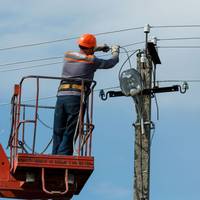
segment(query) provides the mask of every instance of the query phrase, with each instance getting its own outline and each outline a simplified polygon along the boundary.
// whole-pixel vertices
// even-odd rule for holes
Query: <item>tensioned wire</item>
[[[14,65],[30,63],[34,62],[45,61],[57,59],[60,59],[64,57],[62,56],[55,56],[51,57],[43,58],[28,60],[23,61],[19,61],[8,63],[0,64],[0,69],[5,66],[10,66]],[[200,38],[200,37],[195,37],[195,36],[193,37],[180,37],[164,38],[157,38],[157,41],[169,41],[186,40],[199,40]],[[194,45],[191,46],[187,45],[182,46],[178,45],[178,46],[173,45],[175,46],[169,45],[171,46],[159,46],[156,48],[200,48],[200,46]],[[144,41],[139,41],[141,42],[137,42],[128,44],[121,46],[122,48],[131,46],[144,43]]]
[[[95,89],[94,92],[99,92],[101,89],[106,90],[117,89],[121,87],[119,86],[114,86],[112,87],[108,87],[99,89]],[[56,98],[56,95],[51,96],[41,97],[40,96],[39,100],[44,100]],[[35,97],[34,99],[29,99],[23,100],[22,104],[23,103],[28,102],[35,101]],[[10,103],[1,103],[0,106],[3,106],[10,105]]]
[[[0,48],[0,51],[10,50],[19,48],[30,47],[42,45],[54,43],[66,41],[75,40],[79,38],[80,36],[80,35],[78,36],[74,36],[67,38],[53,40],[49,41],[45,41],[36,43],[24,44],[10,47]],[[133,28],[128,28],[122,29],[111,31],[95,33],[94,35],[98,36],[103,35],[112,34],[116,33],[129,31],[143,29],[143,27],[131,27]]]
[[[200,79],[189,79],[187,80],[181,79],[177,80],[179,79],[175,80],[159,80],[155,82],[160,83],[174,83],[181,82],[196,83],[200,83]],[[94,90],[94,92],[98,92],[103,89],[103,90],[107,90],[116,89],[120,88],[120,86],[112,86],[114,87],[109,87],[97,89]],[[43,100],[55,98],[57,97],[55,95],[53,96],[40,97],[39,100]],[[22,101],[25,102],[35,101],[35,99],[28,99],[26,100]],[[10,105],[10,103],[1,103],[0,106],[3,106]]]
[[[63,63],[63,61],[58,61],[60,62],[54,62],[42,64],[34,65],[26,67],[14,68],[2,70],[0,70],[0,73],[7,72],[17,71],[26,69],[30,69],[35,68],[48,66],[52,65],[59,64]],[[17,62],[13,62],[16,64],[16,63],[19,64],[31,63],[37,61],[45,60],[46,61],[53,59],[59,59],[64,58],[62,57],[57,56],[59,57],[56,58],[56,57],[39,59],[35,60],[37,59],[28,61]],[[12,63],[8,63],[4,65],[2,65],[4,64],[0,65],[1,66],[0,69],[8,65],[12,67],[12,65],[11,65]],[[125,52],[121,52],[122,54],[124,53],[128,54],[127,53],[135,51],[136,50],[128,50]],[[97,56],[98,57],[102,57],[107,56],[112,54],[106,54]]]
[[[2,48],[0,48],[0,51],[10,50],[20,48],[30,47],[42,45],[54,43],[66,41],[73,40],[75,40],[79,38],[79,36],[73,36],[71,37],[65,38],[52,40],[48,41],[44,41],[36,43],[25,44],[14,46]],[[104,32],[95,33],[94,35],[98,36],[103,35],[118,33],[123,32],[136,30],[140,30],[144,28],[145,27],[139,26],[141,27],[134,27],[122,29],[110,31]],[[151,26],[150,24],[150,28],[199,28],[200,26],[199,24],[195,24],[197,25],[169,25]]]
[[[21,64],[31,63],[33,62],[46,61],[50,60],[59,59],[63,58],[63,56],[55,56],[51,57],[43,58],[28,60],[23,61],[19,61],[8,63],[6,63],[0,64],[0,69],[4,67],[5,66],[9,66]],[[140,41],[140,42],[131,43],[124,45],[121,46],[121,48],[129,47],[132,46],[144,43],[144,41]],[[98,57],[102,57],[108,54],[106,54],[102,55],[98,56]],[[125,52],[120,52],[123,53],[127,53]]]

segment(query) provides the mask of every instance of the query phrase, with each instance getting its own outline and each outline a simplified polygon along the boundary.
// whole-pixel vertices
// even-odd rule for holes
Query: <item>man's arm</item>
[[[106,59],[102,59],[95,57],[94,56],[93,61],[96,65],[97,64],[98,67],[96,68],[101,69],[108,69],[114,67],[119,61],[119,49],[120,47],[116,45],[112,46],[111,49],[112,57],[110,59],[104,60]]]

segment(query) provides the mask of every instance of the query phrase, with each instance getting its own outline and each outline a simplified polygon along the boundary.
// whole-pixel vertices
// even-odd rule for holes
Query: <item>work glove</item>
[[[103,44],[105,45],[95,47],[94,51],[97,52],[95,51],[100,51],[107,52],[111,49],[110,48],[107,44]]]
[[[114,53],[118,53],[119,55],[120,51],[120,46],[118,45],[115,45],[111,46],[111,53],[113,54]]]

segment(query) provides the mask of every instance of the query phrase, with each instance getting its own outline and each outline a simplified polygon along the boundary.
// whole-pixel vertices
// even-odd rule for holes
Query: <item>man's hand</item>
[[[111,49],[110,48],[107,44],[102,45],[104,46],[99,46],[95,47],[94,51],[97,52],[95,51],[100,51],[107,52]]]
[[[104,52],[108,52],[110,49],[110,47],[106,44],[105,43],[103,47],[102,48],[103,53]]]
[[[116,52],[117,53],[119,54],[120,52],[120,46],[118,45],[113,45],[111,48],[111,52],[112,54]]]

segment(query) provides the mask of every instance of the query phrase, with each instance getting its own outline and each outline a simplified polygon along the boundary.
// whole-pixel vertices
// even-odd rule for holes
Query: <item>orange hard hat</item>
[[[96,47],[96,37],[92,34],[87,33],[85,34],[84,34],[79,38],[78,43],[79,45],[87,48],[92,48]]]

